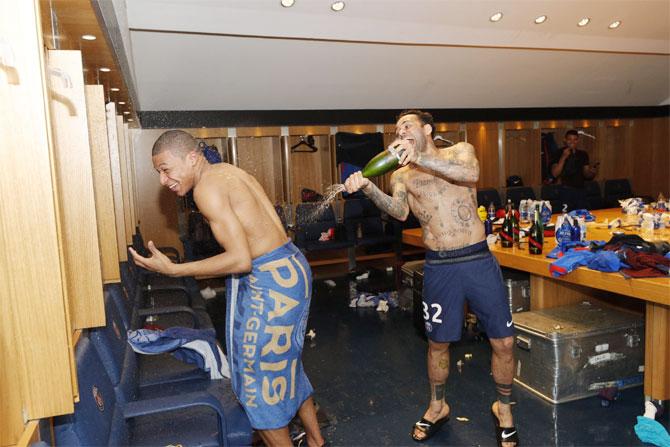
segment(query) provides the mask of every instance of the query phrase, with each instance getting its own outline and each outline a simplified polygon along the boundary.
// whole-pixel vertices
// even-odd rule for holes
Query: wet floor
[[[415,331],[410,312],[395,308],[383,314],[372,308],[349,308],[349,280],[345,277],[333,277],[335,287],[328,286],[322,278],[314,282],[314,291],[308,328],[316,332],[314,340],[306,340],[303,358],[306,371],[315,389],[315,399],[329,417],[331,425],[324,429],[324,435],[334,446],[418,446],[409,436],[413,423],[421,417],[426,408],[429,390],[425,364],[427,344]],[[514,393],[517,403],[513,410],[523,446],[642,446],[633,429],[637,417],[643,410],[642,386],[622,391],[617,401],[604,408],[596,397],[558,405],[553,405],[516,386]],[[493,424],[489,409],[495,395],[490,369],[490,349],[487,342],[466,333],[462,341],[452,345],[450,374],[447,384],[447,396],[452,412],[451,420],[427,445],[480,446],[496,446]],[[393,282],[383,278],[381,288]],[[457,365],[458,359],[464,362],[459,372]],[[668,426],[667,413],[662,422]],[[470,360],[464,354],[473,354]],[[458,417],[468,419],[459,422]]]

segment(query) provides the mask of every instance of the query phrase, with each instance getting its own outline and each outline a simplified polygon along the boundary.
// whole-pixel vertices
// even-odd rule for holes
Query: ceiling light
[[[589,24],[590,20],[591,19],[587,17],[583,17],[585,18],[580,19],[577,25],[580,27],[583,27]]]
[[[100,70],[98,71],[105,72],[111,72],[111,69],[106,67],[102,67],[98,69]]]
[[[547,19],[548,17],[545,15],[541,15],[534,19],[535,24],[540,24],[544,23]]]
[[[120,105],[124,105],[127,104],[123,101],[119,101],[118,104]]]
[[[124,111],[123,114],[126,115],[130,114],[130,112],[128,111]]]
[[[489,20],[492,22],[497,22],[501,20],[503,16],[503,14],[502,12],[498,12],[490,16]]]
[[[132,122],[135,121],[131,118],[128,118],[127,120],[128,122]]]
[[[89,34],[84,34],[86,35],[82,35],[81,37],[83,40],[92,41],[96,40],[96,36]]]
[[[111,90],[109,91],[115,92],[119,92],[120,90],[119,88],[113,87],[109,89]]]
[[[343,10],[345,6],[345,2],[343,1],[336,1],[331,4],[331,9],[336,12],[342,11]]]
[[[295,2],[294,0],[280,0],[281,6],[282,6],[287,8],[293,6]]]
[[[622,22],[619,20],[615,20],[617,21],[613,21],[608,27],[610,29],[614,29],[618,28],[621,24]]]

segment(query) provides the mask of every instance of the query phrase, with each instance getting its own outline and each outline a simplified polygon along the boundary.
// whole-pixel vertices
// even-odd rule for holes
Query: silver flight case
[[[552,403],[561,403],[595,395],[603,388],[613,386],[625,388],[642,384],[642,376],[644,361],[644,322],[643,315],[585,301],[579,304],[514,314],[515,334],[515,382]]]

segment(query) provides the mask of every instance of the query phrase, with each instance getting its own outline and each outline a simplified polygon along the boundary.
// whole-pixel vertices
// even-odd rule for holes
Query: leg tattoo
[[[512,391],[512,384],[504,384],[496,383],[496,388],[498,399],[500,403],[509,405],[511,401],[510,400],[511,395]]]
[[[434,401],[443,401],[445,397],[445,391],[446,387],[445,383],[434,383],[432,384],[431,385],[431,400]]]

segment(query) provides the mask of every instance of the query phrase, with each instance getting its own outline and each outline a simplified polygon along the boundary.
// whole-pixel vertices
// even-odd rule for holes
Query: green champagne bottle
[[[514,243],[514,237],[513,212],[512,207],[511,200],[508,200],[505,217],[502,226],[500,233],[501,242],[501,246],[505,248],[513,247]]]
[[[391,147],[379,153],[368,162],[362,170],[363,177],[368,178],[379,176],[391,171],[397,168],[399,163],[399,158],[402,150],[398,151],[395,147]]]
[[[542,221],[540,217],[540,206],[536,205],[535,207],[533,223],[530,229],[529,236],[529,254],[542,254],[543,246],[543,242],[544,230]]]

